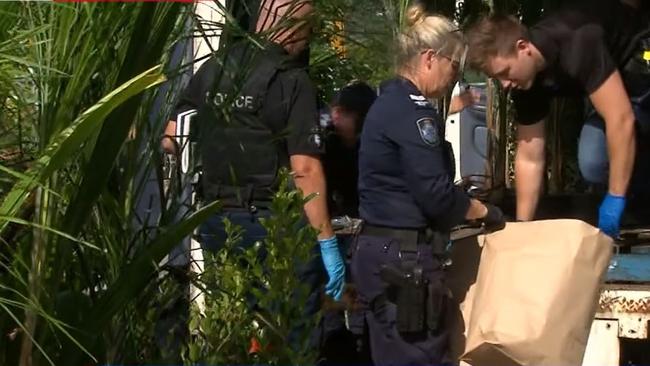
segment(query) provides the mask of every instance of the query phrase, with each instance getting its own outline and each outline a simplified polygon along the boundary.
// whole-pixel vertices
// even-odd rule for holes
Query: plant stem
[[[31,254],[31,267],[28,279],[29,295],[33,303],[39,303],[41,271],[45,250],[44,240],[45,234],[42,228],[47,224],[48,191],[39,186],[36,190],[35,216],[41,226],[34,228],[34,236]],[[33,363],[32,353],[33,349],[33,343],[31,338],[26,333],[22,340],[19,366],[31,366]],[[25,331],[29,334],[35,334],[37,323],[37,316],[34,310],[28,307],[25,311]]]

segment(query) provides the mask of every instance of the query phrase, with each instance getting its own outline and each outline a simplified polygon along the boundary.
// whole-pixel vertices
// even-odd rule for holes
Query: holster
[[[429,282],[427,289],[428,299],[426,302],[427,309],[426,310],[426,317],[427,325],[430,330],[435,331],[442,325],[442,322],[445,311],[445,305],[448,292],[445,284],[440,280]]]
[[[445,297],[447,293],[443,280],[430,281],[424,277],[422,267],[417,263],[402,261],[398,264],[386,264],[381,267],[379,273],[382,280],[388,284],[385,294],[379,297],[378,301],[390,301],[396,305],[396,320],[397,328],[400,334],[419,333],[438,330],[441,324],[442,315],[444,311]]]

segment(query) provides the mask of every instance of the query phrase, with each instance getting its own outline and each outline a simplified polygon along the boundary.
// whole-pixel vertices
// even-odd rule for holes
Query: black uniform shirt
[[[328,200],[328,207],[331,217],[347,215],[354,218],[358,217],[358,195],[357,191],[358,171],[358,144],[352,147],[346,146],[334,131],[327,131],[325,142],[326,152],[323,158],[323,165],[327,182]]]
[[[556,96],[575,96],[593,93],[618,68],[622,68],[630,55],[628,51],[632,46],[632,40],[648,20],[635,14],[635,10],[622,4],[617,0],[590,0],[566,7],[548,16],[530,29],[530,41],[539,49],[546,62],[546,69],[539,74],[530,90],[516,90],[512,92],[516,121],[523,124],[532,124],[538,122],[548,114],[551,97]]]
[[[262,116],[264,123],[268,123],[273,131],[288,131],[285,139],[287,155],[320,155],[323,151],[323,144],[318,133],[318,115],[316,90],[305,69],[296,67],[280,71],[271,82],[263,105]],[[213,86],[213,82],[219,70],[218,61],[211,57],[203,64],[192,78],[183,93],[175,109],[172,119],[181,112],[191,109],[199,109],[206,100],[206,95]],[[271,54],[286,56],[286,51],[280,46],[274,43],[269,43],[265,51]],[[232,47],[242,47],[241,43]]]
[[[368,112],[362,132],[359,156],[359,208],[361,218],[370,224],[387,227],[420,229],[430,225],[433,229],[444,230],[462,222],[469,206],[469,198],[462,190],[453,184],[452,167],[444,137],[444,125],[431,105],[412,83],[404,79],[395,79],[383,84],[383,91]]]

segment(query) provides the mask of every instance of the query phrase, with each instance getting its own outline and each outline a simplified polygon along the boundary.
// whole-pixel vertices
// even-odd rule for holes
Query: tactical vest
[[[209,201],[218,200],[226,207],[247,207],[269,201],[278,184],[278,171],[283,166],[287,166],[289,158],[280,135],[283,131],[274,131],[269,122],[264,120],[263,112],[267,94],[270,85],[280,71],[291,67],[286,56],[278,53],[266,52],[254,46],[246,46],[240,45],[229,52],[215,76],[212,89],[206,93],[206,99],[198,114],[199,129],[197,138],[203,169],[203,198]]]

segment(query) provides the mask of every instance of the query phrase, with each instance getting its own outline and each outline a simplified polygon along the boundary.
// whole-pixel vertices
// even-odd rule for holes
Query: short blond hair
[[[455,57],[464,51],[465,45],[465,41],[463,35],[458,28],[451,20],[443,16],[428,13],[422,3],[417,3],[410,6],[406,11],[404,27],[397,37],[396,61],[398,68],[402,67],[410,63],[416,55],[425,50],[432,49],[443,55],[450,57]]]
[[[491,14],[481,18],[467,29],[466,33],[469,49],[467,57],[469,62],[472,67],[480,69],[485,69],[488,58],[496,56],[508,56],[515,52],[517,41],[521,39],[525,40],[529,39],[527,28],[523,25],[513,16],[500,14]]]

